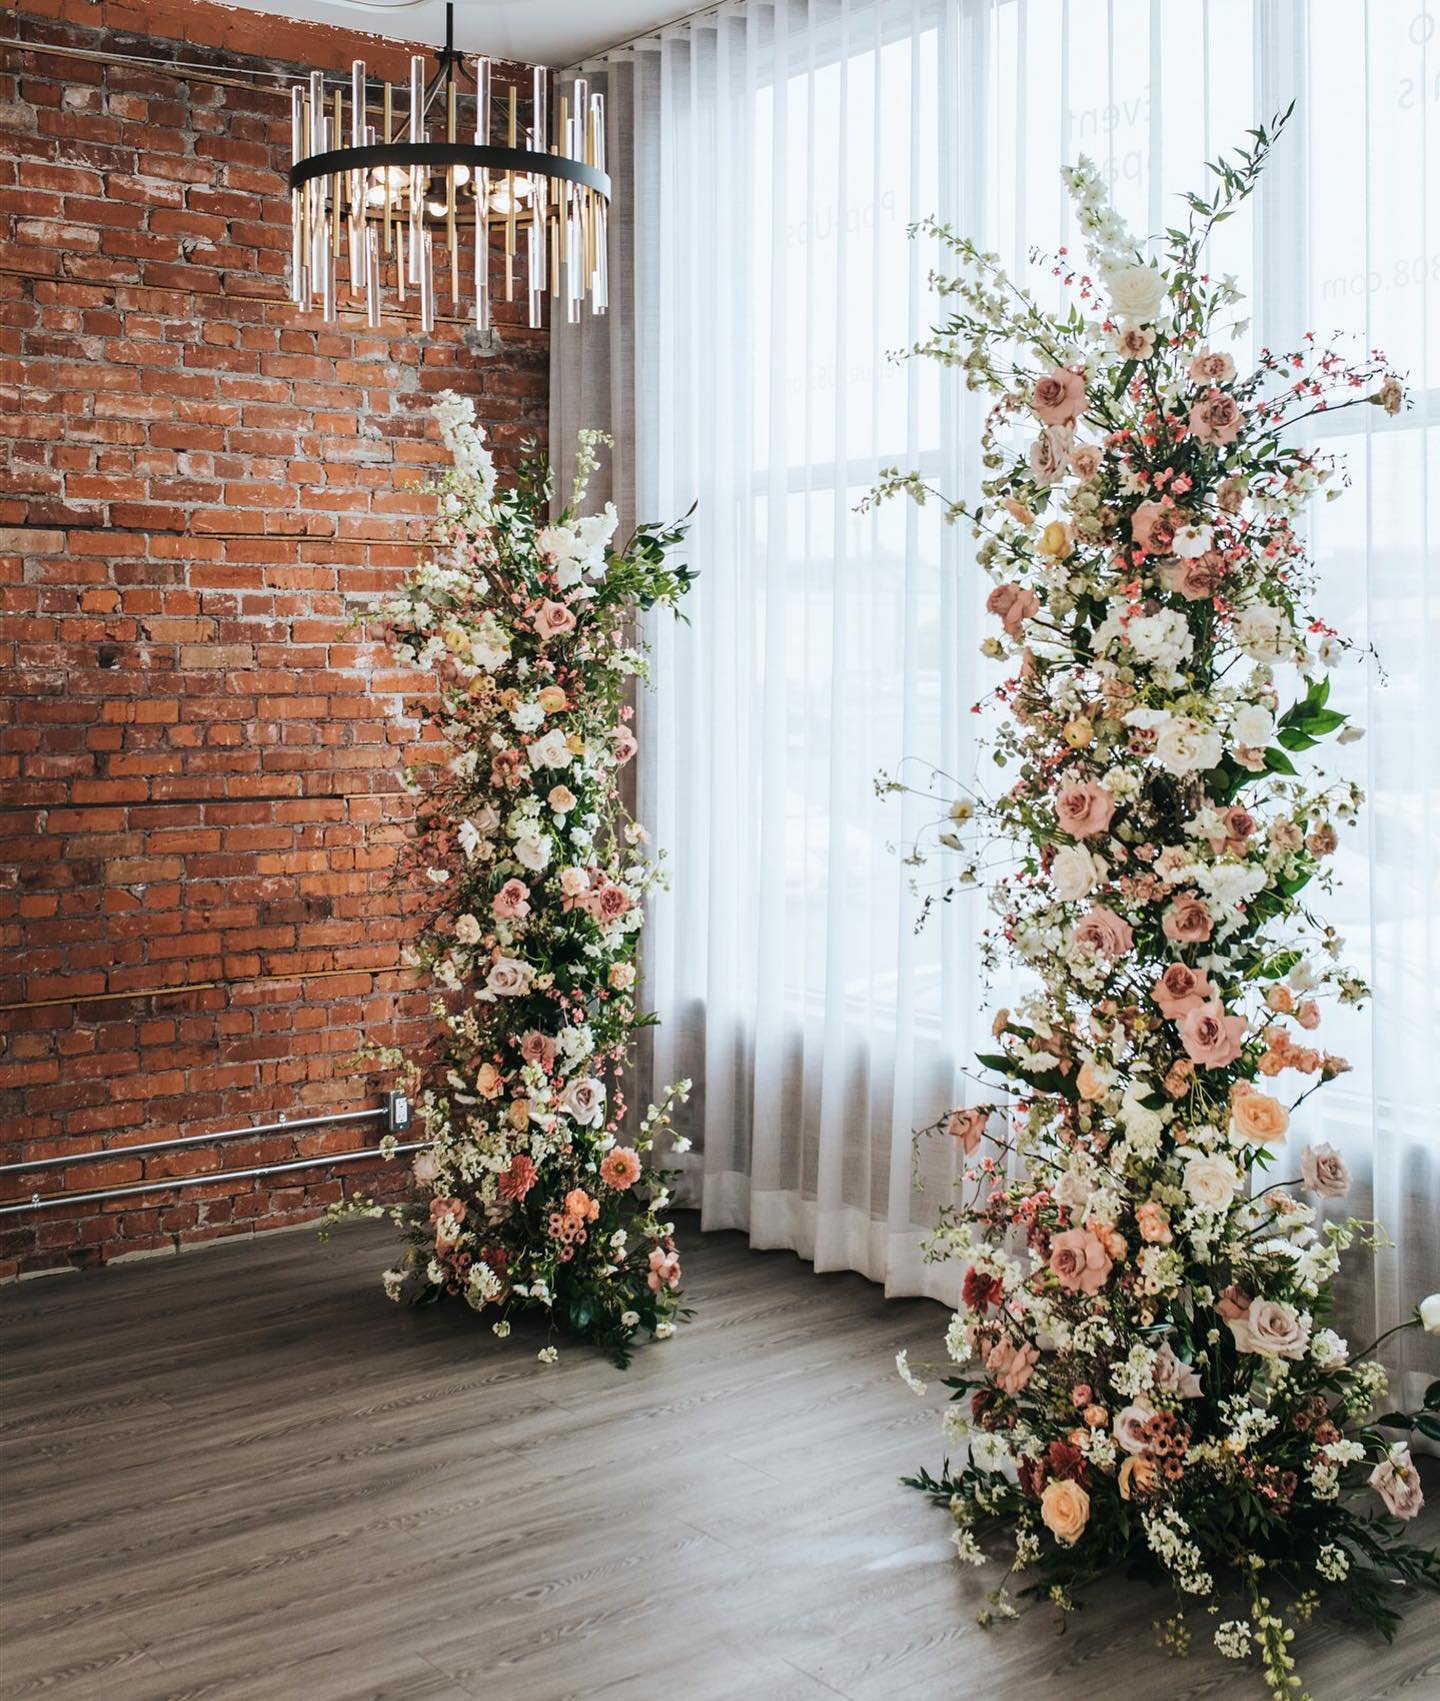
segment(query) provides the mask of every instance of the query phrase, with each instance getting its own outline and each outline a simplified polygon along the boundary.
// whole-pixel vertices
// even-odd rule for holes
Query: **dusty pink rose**
[[[1117,1412],[1113,1420],[1113,1432],[1117,1443],[1128,1455],[1137,1456],[1146,1452],[1149,1445],[1147,1426],[1154,1415],[1154,1409],[1141,1401],[1126,1406]]]
[[[576,617],[572,610],[562,603],[547,599],[542,603],[535,620],[536,631],[543,636],[553,636],[574,630],[577,624]]]
[[[1213,929],[1212,918],[1202,902],[1192,895],[1176,897],[1166,909],[1162,922],[1162,930],[1166,938],[1181,944],[1202,943],[1210,939]]]
[[[1051,1243],[1049,1267],[1063,1289],[1095,1295],[1103,1287],[1113,1267],[1112,1260],[1102,1241],[1089,1228],[1076,1228],[1055,1235]]]
[[[1178,1020],[1179,1036],[1191,1061],[1207,1068],[1225,1067],[1240,1056],[1247,1023],[1244,1017],[1227,1015],[1222,1004],[1217,999],[1203,1003],[1185,1012]]]
[[[947,1119],[946,1132],[959,1142],[967,1156],[971,1156],[978,1149],[988,1124],[990,1111],[982,1108],[964,1108],[954,1110]]]
[[[529,888],[517,878],[511,878],[505,882],[492,899],[492,911],[498,919],[522,919],[529,914]]]
[[[985,1355],[985,1367],[1001,1391],[1012,1396],[1018,1395],[1029,1381],[1039,1357],[1038,1349],[1028,1341],[1018,1345],[1006,1338],[1001,1338]]]
[[[640,1178],[641,1168],[637,1153],[632,1149],[618,1146],[611,1149],[602,1159],[600,1165],[600,1177],[608,1186],[617,1191],[626,1191]]]
[[[1216,551],[1208,551],[1203,555],[1191,558],[1167,560],[1159,567],[1159,578],[1163,588],[1189,602],[1213,599],[1227,572],[1225,560]]]
[[[1349,1191],[1352,1178],[1340,1154],[1328,1143],[1304,1147],[1301,1156],[1301,1171],[1303,1184],[1307,1190],[1326,1198],[1341,1198]]]
[[[1115,798],[1105,787],[1093,782],[1073,782],[1062,787],[1056,797],[1057,822],[1062,829],[1077,838],[1103,833],[1109,829],[1115,808]]]
[[[1220,1293],[1216,1302],[1215,1308],[1219,1316],[1226,1322],[1231,1322],[1248,1314],[1252,1301],[1251,1296],[1232,1283]]]
[[[1404,1520],[1414,1519],[1423,1507],[1424,1499],[1417,1470],[1413,1463],[1407,1444],[1396,1444],[1389,1447],[1385,1458],[1375,1468],[1368,1480],[1382,1499],[1391,1515]]]
[[[1172,504],[1162,501],[1147,500],[1140,503],[1131,515],[1131,533],[1134,546],[1148,554],[1168,554],[1174,542],[1176,532],[1182,522],[1182,517]]]
[[[599,920],[607,923],[616,921],[632,908],[632,901],[627,893],[619,886],[612,884],[605,884],[593,897],[591,912]]]
[[[1098,955],[1114,959],[1124,955],[1133,948],[1133,931],[1127,922],[1103,905],[1095,905],[1076,922],[1071,935],[1072,942]]]
[[[622,726],[616,728],[611,735],[612,752],[617,763],[622,766],[630,761],[636,754],[639,748],[638,741],[628,728]]]
[[[1086,398],[1086,387],[1083,375],[1062,367],[1058,367],[1038,381],[1032,394],[1031,406],[1036,414],[1045,425],[1072,425],[1083,411]]]
[[[1024,621],[1038,611],[1039,601],[1035,593],[1027,588],[1007,583],[994,588],[987,599],[987,611],[1000,617],[1006,634],[1015,641],[1020,637]]]
[[[1224,445],[1233,441],[1239,434],[1243,424],[1243,415],[1234,398],[1223,392],[1212,391],[1207,397],[1192,407],[1188,422],[1191,435],[1201,443],[1212,445]]]
[[[552,1037],[544,1034],[537,1030],[530,1030],[522,1037],[520,1049],[521,1055],[525,1061],[538,1063],[547,1070],[552,1067],[558,1054],[558,1042]]]
[[[1165,1020],[1176,1020],[1184,1013],[1214,997],[1214,991],[1205,975],[1181,963],[1175,963],[1168,966],[1154,986],[1153,996]]]

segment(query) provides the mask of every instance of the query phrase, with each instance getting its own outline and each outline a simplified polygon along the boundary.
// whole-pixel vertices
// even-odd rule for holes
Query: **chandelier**
[[[534,67],[530,125],[519,129],[515,86],[494,97],[491,59],[478,55],[471,64],[453,46],[453,5],[447,5],[446,41],[434,76],[426,80],[424,56],[411,57],[408,91],[368,79],[364,60],[354,60],[349,88],[326,88],[322,72],[292,88],[292,300],[334,322],[342,305],[363,305],[370,328],[378,328],[385,299],[404,309],[415,302],[424,334],[434,329],[439,294],[447,292],[454,313],[473,297],[474,322],[482,332],[489,328],[492,302],[491,245],[503,252],[503,298],[508,302],[524,289],[530,326],[539,327],[547,292],[575,323],[586,300],[597,315],[607,306],[606,221],[611,185],[605,167],[604,99],[579,78],[559,101],[552,138],[549,133],[547,72]],[[473,77],[474,133],[461,135],[461,83]],[[503,127],[503,144],[491,145],[495,117]]]

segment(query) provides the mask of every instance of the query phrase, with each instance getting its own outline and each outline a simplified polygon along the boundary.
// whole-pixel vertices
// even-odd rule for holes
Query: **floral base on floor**
[[[642,526],[622,549],[613,546],[616,512],[580,513],[599,438],[583,434],[572,502],[552,520],[550,467],[539,457],[526,460],[513,487],[501,488],[469,402],[447,393],[436,412],[455,467],[437,482],[443,510],[433,554],[382,613],[394,655],[434,684],[424,709],[434,765],[417,785],[419,829],[412,847],[421,884],[436,900],[414,955],[435,986],[436,1039],[421,1056],[381,1053],[411,1090],[429,1146],[413,1160],[421,1203],[364,1210],[393,1216],[408,1232],[409,1256],[383,1278],[390,1296],[423,1301],[458,1295],[505,1336],[518,1309],[540,1309],[558,1332],[594,1342],[623,1364],[641,1330],[663,1339],[681,1314],[680,1273],[663,1175],[648,1168],[651,1150],[689,1084],[674,1086],[627,1137],[623,1076],[637,1031],[652,1020],[636,1007],[636,958],[644,895],[663,875],[621,799],[621,772],[638,751],[627,696],[647,664],[633,632],[640,610],[677,606],[692,576],[666,559],[685,527]]]
[[[1001,632],[983,650],[1014,665],[997,695],[1010,714],[992,752],[1011,788],[991,802],[939,785],[926,792],[949,807],[926,833],[965,861],[956,885],[973,884],[997,835],[1015,847],[1016,870],[994,893],[986,962],[1007,958],[1039,981],[1036,995],[995,1017],[996,1050],[979,1061],[1006,1101],[962,1107],[938,1125],[964,1148],[963,1182],[930,1247],[932,1258],[964,1260],[963,1303],[947,1335],[948,1436],[969,1446],[965,1463],[909,1479],[952,1511],[960,1557],[981,1564],[986,1537],[1005,1536],[1025,1590],[1070,1611],[1081,1586],[1121,1566],[1170,1582],[1181,1606],[1164,1635],[1181,1652],[1196,1609],[1221,1654],[1258,1659],[1273,1697],[1298,1696],[1288,1623],[1320,1609],[1392,1632],[1401,1593],[1440,1585],[1438,1556],[1403,1537],[1423,1498],[1404,1432],[1440,1436],[1440,1383],[1420,1414],[1385,1414],[1386,1375],[1332,1330],[1332,1283],[1343,1252],[1377,1245],[1374,1226],[1319,1215],[1349,1184],[1341,1156],[1325,1145],[1286,1149],[1295,1106],[1349,1066],[1321,1044],[1324,1001],[1361,1002],[1367,988],[1340,963],[1341,941],[1308,907],[1361,795],[1313,770],[1306,752],[1358,734],[1329,703],[1326,670],[1353,648],[1310,609],[1313,574],[1298,527],[1311,500],[1339,493],[1335,467],[1294,443],[1295,425],[1325,408],[1405,405],[1401,384],[1375,352],[1355,366],[1305,340],[1241,373],[1219,339],[1244,334],[1234,280],[1206,274],[1205,239],[1253,190],[1284,118],[1214,170],[1214,194],[1187,196],[1188,217],[1152,264],[1117,220],[1088,161],[1066,173],[1088,257],[1054,262],[1076,305],[1051,315],[971,242],[942,225],[925,227],[958,262],[958,276],[935,279],[951,317],[914,353],[942,361],[989,398],[981,501],[951,502],[899,470],[886,473],[876,499],[904,491],[973,529]],[[1014,1616],[1003,1584],[984,1617]],[[1440,1297],[1415,1320],[1440,1329]]]

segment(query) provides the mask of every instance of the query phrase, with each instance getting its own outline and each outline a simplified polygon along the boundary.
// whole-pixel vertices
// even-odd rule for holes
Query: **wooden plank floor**
[[[989,1577],[953,1563],[945,1518],[895,1482],[902,1469],[938,1461],[934,1403],[909,1396],[892,1373],[894,1349],[936,1354],[945,1314],[929,1301],[889,1302],[858,1276],[816,1276],[789,1254],[749,1252],[740,1236],[681,1230],[698,1320],[622,1373],[576,1349],[547,1371],[520,1340],[501,1346],[460,1307],[401,1312],[384,1302],[374,1278],[387,1256],[388,1230],[360,1223],[325,1245],[293,1233],[106,1271],[25,1284],[0,1295],[0,1343],[5,1350],[4,1695],[150,1701],[219,1696],[314,1701],[547,1701],[624,1696],[636,1701],[857,1701],[1105,1697],[1110,1701],[1260,1698],[1260,1683],[1203,1647],[1182,1664],[1161,1657],[1149,1628],[1164,1598],[1117,1585],[1057,1635],[1050,1612],[985,1633],[972,1620]],[[1415,1608],[1395,1648],[1308,1630],[1299,1648],[1315,1701],[1440,1697],[1440,1605]]]

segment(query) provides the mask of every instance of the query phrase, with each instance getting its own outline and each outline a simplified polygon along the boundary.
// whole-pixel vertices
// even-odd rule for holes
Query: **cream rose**
[[[1057,852],[1051,867],[1051,878],[1058,896],[1063,901],[1070,902],[1079,899],[1091,890],[1103,875],[1103,865],[1087,850],[1080,846],[1067,846]]]
[[[1041,1517],[1046,1526],[1062,1545],[1071,1546],[1078,1540],[1089,1522],[1090,1500],[1088,1494],[1079,1484],[1069,1480],[1055,1479],[1046,1484],[1041,1497]]]
[[[524,995],[528,991],[535,972],[532,966],[518,960],[502,956],[495,959],[489,971],[486,984],[489,991],[497,996],[515,997]]]
[[[1116,318],[1144,323],[1155,318],[1166,296],[1166,280],[1155,267],[1140,263],[1113,268],[1105,275],[1105,288]]]
[[[1233,1163],[1227,1158],[1218,1154],[1196,1153],[1188,1159],[1185,1170],[1184,1183],[1186,1193],[1195,1204],[1205,1210],[1214,1211],[1226,1208],[1240,1186],[1240,1177]]]

